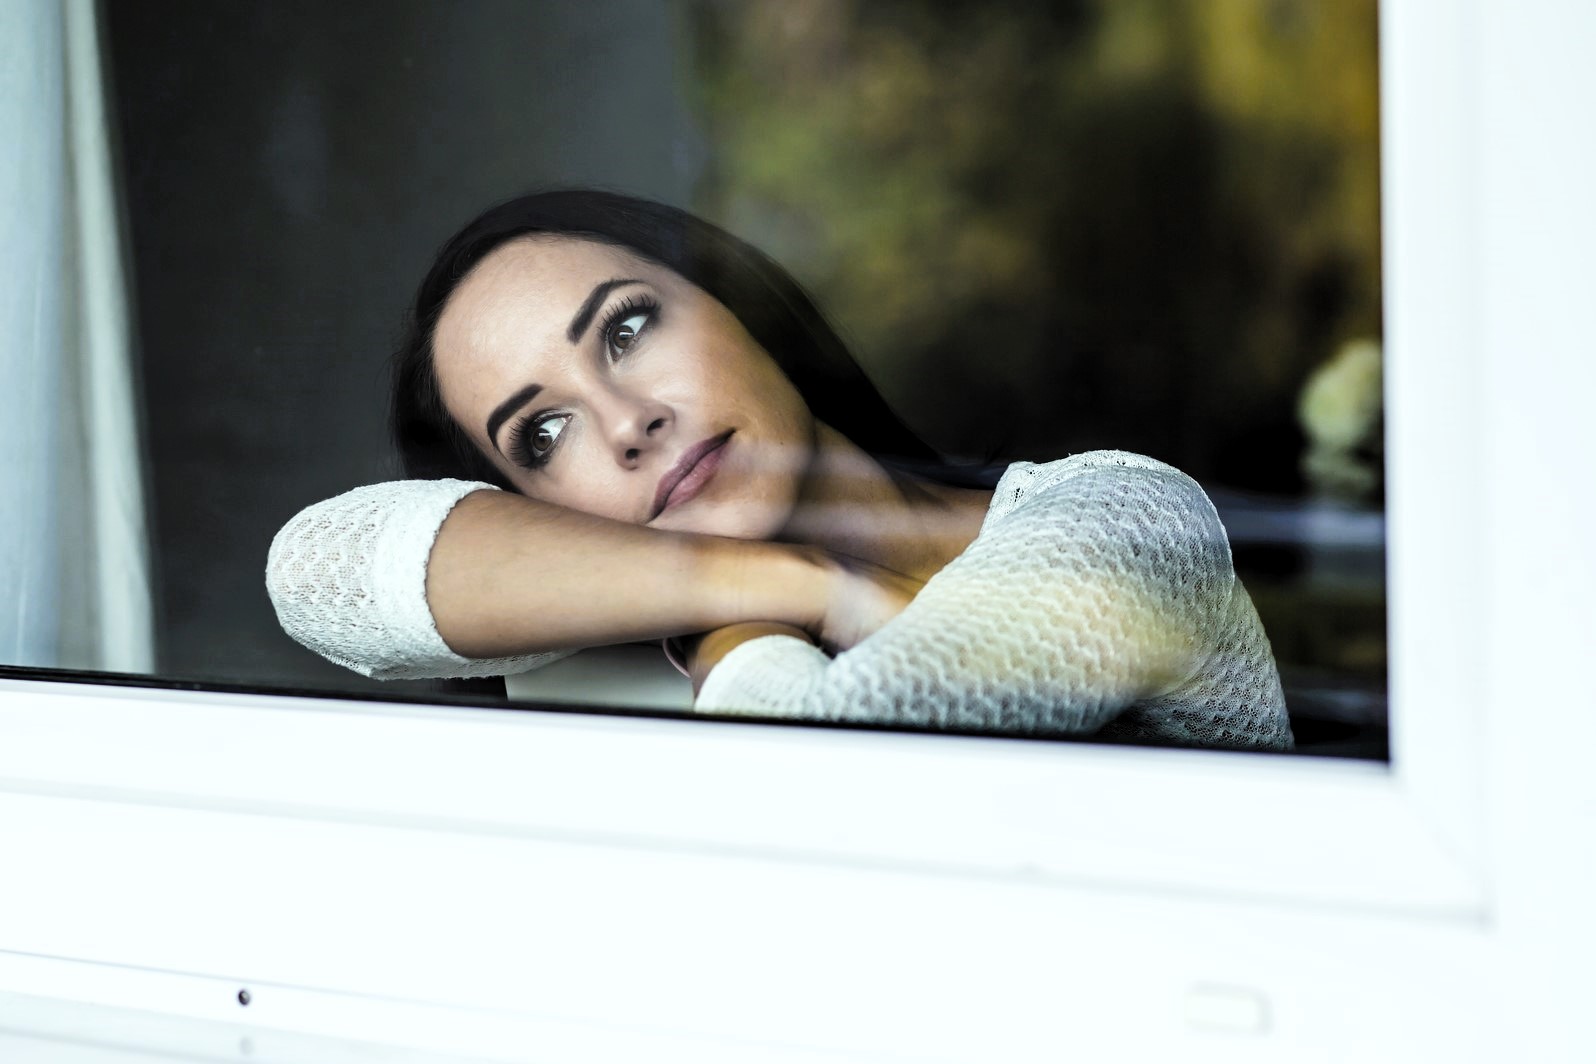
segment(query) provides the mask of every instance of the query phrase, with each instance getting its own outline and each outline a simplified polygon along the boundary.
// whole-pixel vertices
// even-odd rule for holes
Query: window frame
[[[605,1015],[748,1036],[770,1017],[736,995],[735,975],[686,959],[678,969],[724,1003],[690,1015],[684,990],[617,979],[611,1000],[595,1003],[581,939],[552,937],[492,872],[525,872],[528,900],[550,891],[612,948],[623,929],[648,951],[726,953],[755,918],[725,909],[724,883],[744,881],[795,926],[864,935],[871,925],[841,914],[837,882],[860,889],[861,913],[891,924],[881,898],[1093,899],[1119,915],[1220,905],[1321,936],[1380,926],[1409,944],[1435,932],[1474,934],[1494,918],[1487,735],[1504,727],[1498,622],[1485,623],[1530,542],[1530,528],[1492,510],[1512,476],[1503,439],[1485,430],[1508,417],[1507,351],[1491,299],[1504,189],[1484,181],[1502,123],[1481,118],[1482,58],[1481,29],[1508,17],[1483,0],[1474,5],[1386,2],[1381,18],[1392,757],[1388,763],[548,712],[495,710],[20,680],[0,680],[0,839],[19,867],[37,869],[0,887],[0,912],[33,914],[0,932],[0,987],[206,1017],[237,1017],[233,992],[245,979],[262,988],[250,1022],[358,1036],[404,1028],[418,1044],[476,1024],[481,1031],[539,1031],[558,1042],[562,1023],[599,1024]],[[698,938],[642,920],[599,884],[670,882],[669,903],[698,923]],[[482,910],[449,917],[482,937],[439,937],[437,900],[478,872]],[[421,964],[381,948],[380,927],[408,913]],[[1430,964],[1477,961],[1452,934]],[[534,973],[505,953],[506,941],[540,954]],[[338,876],[307,891],[303,880],[330,866]],[[413,880],[393,874],[408,853],[417,863]],[[540,968],[566,964],[572,990]],[[722,909],[694,900],[695,881]]]

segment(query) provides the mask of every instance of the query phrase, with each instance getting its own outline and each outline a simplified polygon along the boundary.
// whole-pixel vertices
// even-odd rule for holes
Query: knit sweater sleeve
[[[335,663],[376,679],[496,676],[533,669],[565,655],[561,652],[489,659],[466,658],[454,652],[439,635],[425,596],[427,563],[440,526],[458,501],[476,490],[498,490],[489,484],[456,480],[385,482],[358,488],[302,510],[277,533],[268,554],[266,585],[282,628],[298,642]]]
[[[695,704],[700,711],[892,723],[1038,734],[1092,732],[1132,705],[1148,704],[1185,684],[1202,669],[1225,622],[1235,581],[1226,537],[1208,498],[1192,480],[1169,466],[1124,452],[1096,452],[1045,465],[1016,464],[1002,478],[982,530],[967,550],[931,579],[901,615],[855,647],[833,658],[793,637],[769,636],[738,645],[711,671]]]

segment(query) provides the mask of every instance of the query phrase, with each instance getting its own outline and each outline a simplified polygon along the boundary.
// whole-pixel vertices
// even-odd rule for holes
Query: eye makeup
[[[627,295],[605,311],[596,331],[607,358],[613,362],[625,357],[657,320],[660,304],[651,294]],[[544,410],[527,414],[514,422],[508,434],[506,456],[517,465],[533,470],[545,467],[558,447],[559,439],[574,414],[556,410]]]
[[[509,433],[507,455],[513,463],[529,469],[537,469],[546,465],[558,444],[559,438],[573,415],[557,411],[543,411],[526,415],[515,422]],[[540,445],[539,438],[545,434],[549,436],[548,443]]]
[[[613,359],[618,359],[626,354],[646,330],[652,326],[659,313],[659,302],[650,294],[627,295],[606,312],[598,331],[606,352]],[[640,325],[633,327],[628,324],[633,318],[644,318]]]

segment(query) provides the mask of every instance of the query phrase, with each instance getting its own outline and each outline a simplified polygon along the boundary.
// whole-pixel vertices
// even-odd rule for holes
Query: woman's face
[[[537,236],[511,241],[480,261],[448,299],[434,335],[435,363],[444,405],[481,451],[527,496],[598,515],[659,528],[763,539],[775,536],[793,512],[814,448],[815,424],[803,400],[774,362],[723,305],[670,270],[610,245],[569,237]]]

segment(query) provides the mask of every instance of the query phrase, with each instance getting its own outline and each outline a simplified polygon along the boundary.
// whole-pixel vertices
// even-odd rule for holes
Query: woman
[[[286,631],[330,659],[375,677],[493,675],[534,667],[576,647],[692,635],[691,667],[699,710],[1226,746],[1290,747],[1290,731],[1268,640],[1231,566],[1227,541],[1211,504],[1191,479],[1154,460],[1112,451],[1008,468],[994,491],[962,486],[892,414],[800,288],[777,265],[725,232],[673,208],[608,193],[572,190],[522,197],[484,213],[447,244],[420,288],[395,376],[394,427],[410,480],[359,489],[304,511],[280,531],[268,562],[268,585]]]

